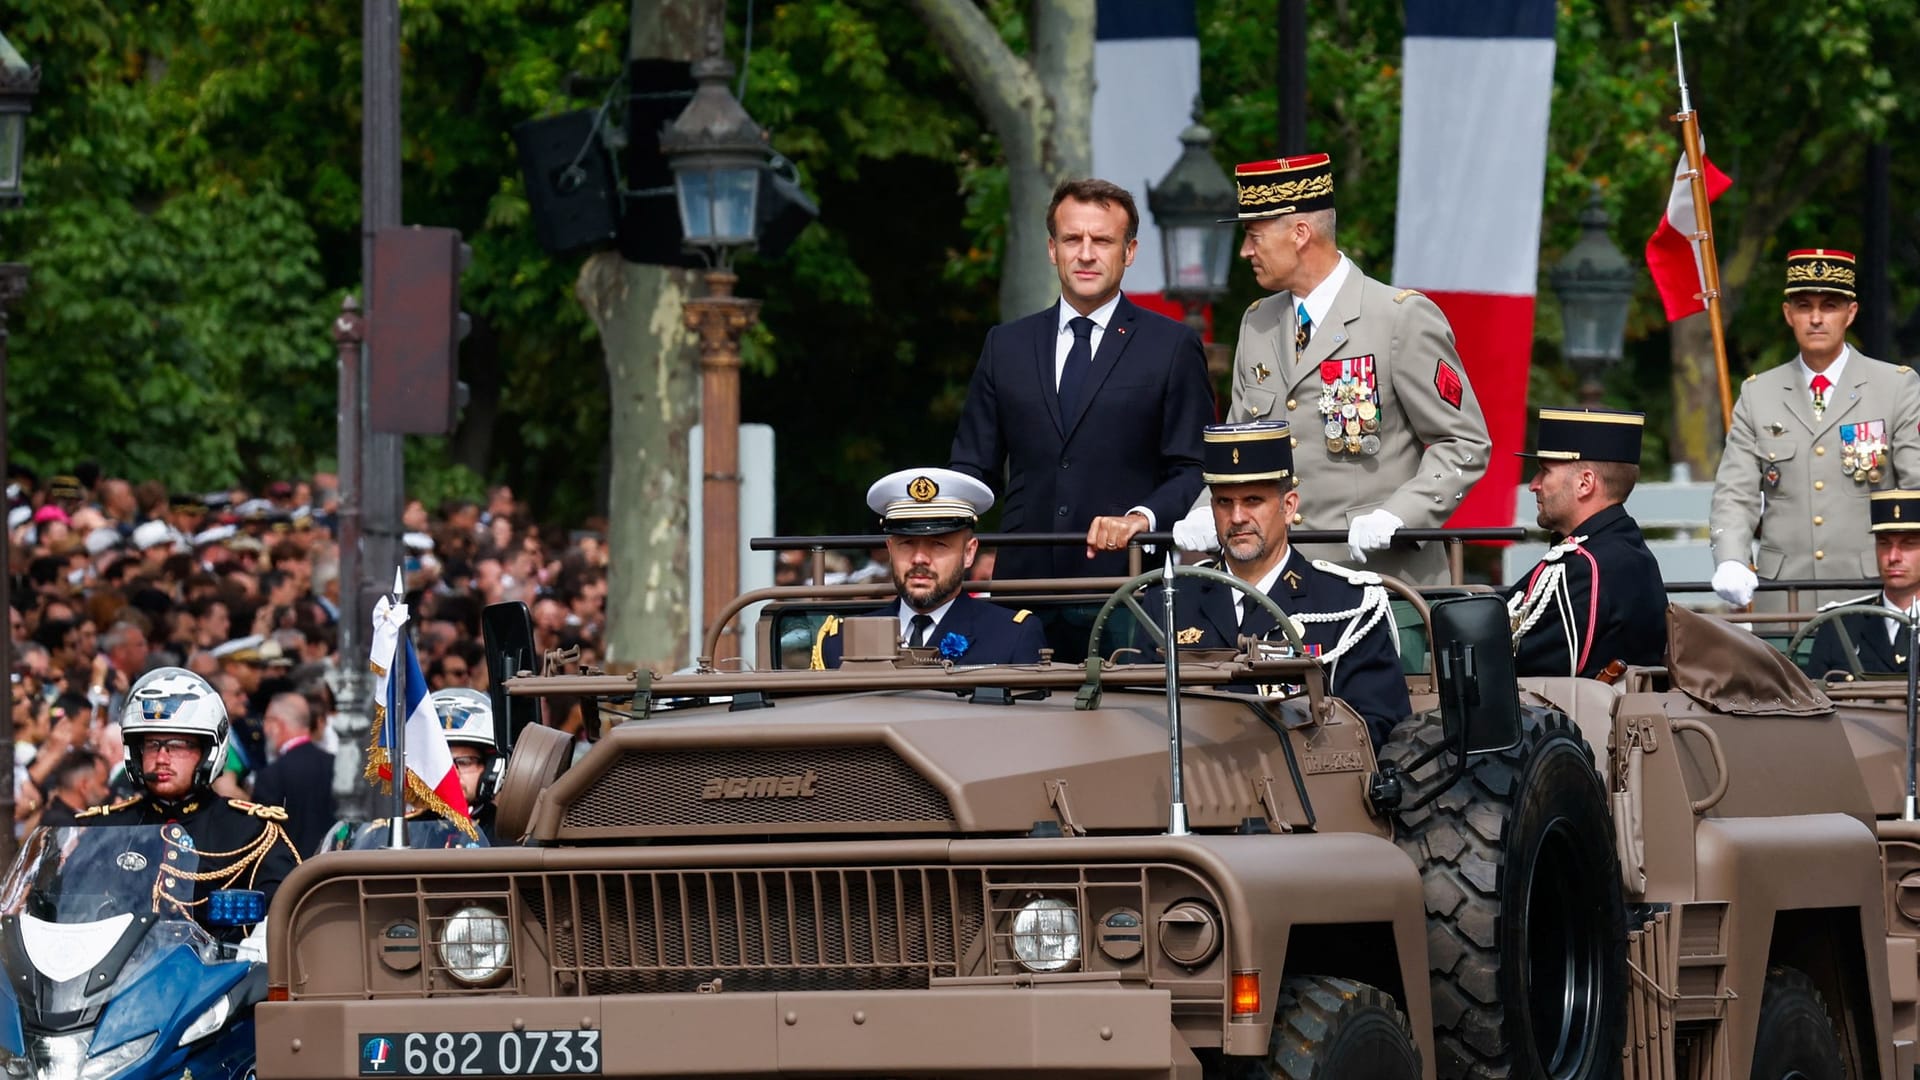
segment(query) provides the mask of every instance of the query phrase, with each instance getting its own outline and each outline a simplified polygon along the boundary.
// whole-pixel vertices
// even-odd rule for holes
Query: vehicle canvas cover
[[[1832,712],[1832,701],[1801,672],[1789,658],[1752,633],[1732,623],[1676,605],[1669,605],[1667,666],[1672,687],[1708,708],[1738,716],[1809,716]]]

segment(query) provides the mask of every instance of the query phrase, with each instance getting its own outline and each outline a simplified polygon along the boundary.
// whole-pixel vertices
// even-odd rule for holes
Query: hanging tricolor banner
[[[1406,30],[1393,284],[1426,292],[1448,316],[1463,361],[1488,422],[1494,450],[1484,480],[1472,488],[1450,522],[1457,526],[1496,527],[1512,525],[1525,431],[1549,117],[1555,54],[1553,0],[1405,0]]]
[[[1679,158],[1666,212],[1648,241],[1645,250],[1648,269],[1661,299],[1666,316],[1671,322],[1705,311],[1705,276],[1700,241],[1696,238],[1699,228],[1687,158],[1684,152]],[[1702,152],[1704,181],[1709,205],[1732,186],[1732,180],[1713,165]]]
[[[370,667],[375,677],[374,715],[365,776],[370,781],[383,781],[383,788],[390,793],[393,774],[390,751],[398,726],[404,733],[405,795],[410,804],[436,813],[476,840],[477,835],[445,735],[433,708],[411,636],[404,630],[409,618],[408,606],[382,595],[373,612],[373,636],[369,653]],[[400,724],[390,722],[397,713]]]
[[[1183,151],[1178,135],[1191,124],[1194,101],[1199,91],[1199,50],[1194,0],[1098,0],[1094,68],[1096,84],[1092,105],[1092,174],[1130,190],[1142,218],[1135,261],[1125,274],[1123,288],[1130,301],[1179,319],[1183,309],[1163,298],[1165,277],[1160,235],[1148,215],[1148,185],[1159,183]]]

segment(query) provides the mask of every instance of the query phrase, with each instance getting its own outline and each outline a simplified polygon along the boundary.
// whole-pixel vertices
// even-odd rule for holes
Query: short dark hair
[[[55,767],[54,778],[56,788],[76,788],[95,773],[103,759],[93,751],[82,748],[70,751]]]
[[[1637,484],[1640,473],[1640,465],[1632,463],[1607,461],[1593,461],[1586,463],[1592,468],[1602,493],[1613,502],[1624,502]]]
[[[1139,215],[1134,199],[1128,190],[1109,181],[1096,178],[1063,181],[1054,190],[1048,210],[1047,225],[1049,236],[1056,237],[1056,212],[1059,205],[1067,199],[1096,204],[1105,209],[1117,203],[1125,210],[1128,221],[1124,239],[1131,241],[1138,235]]]

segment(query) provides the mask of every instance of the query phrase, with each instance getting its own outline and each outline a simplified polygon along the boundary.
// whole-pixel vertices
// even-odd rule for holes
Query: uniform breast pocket
[[[1275,392],[1266,389],[1254,387],[1243,387],[1239,402],[1244,414],[1231,418],[1236,422],[1241,422],[1268,417],[1273,412],[1277,399]]]
[[[1791,440],[1763,438],[1756,445],[1757,463],[1760,471],[1762,490],[1772,494],[1783,494],[1788,490],[1787,485],[1796,480],[1798,463],[1795,459],[1798,448]]]

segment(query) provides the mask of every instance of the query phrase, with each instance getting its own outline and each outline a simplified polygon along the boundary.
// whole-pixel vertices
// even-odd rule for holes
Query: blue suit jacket
[[[1039,620],[1026,610],[1015,612],[992,602],[977,599],[962,591],[932,632],[930,642],[937,647],[951,633],[966,639],[966,647],[952,662],[962,665],[1001,664],[1030,664],[1039,662],[1039,650],[1047,645]],[[816,637],[816,651],[824,668],[837,668],[841,663],[842,649],[837,620],[830,620]],[[868,616],[897,618],[898,601],[878,610],[864,613]]]
[[[1382,619],[1337,662],[1328,688],[1366,721],[1375,750],[1383,746],[1393,726],[1411,715],[1410,694],[1393,638],[1394,628],[1390,619]],[[1233,604],[1236,593],[1231,587],[1209,580],[1182,577],[1176,581],[1176,629],[1199,629],[1202,635],[1190,648],[1215,649],[1234,647],[1241,635],[1264,636],[1276,628],[1270,612],[1250,600],[1245,625],[1236,623]],[[1316,568],[1297,551],[1290,551],[1285,567],[1268,595],[1289,614],[1346,611],[1360,604],[1362,588],[1339,576]],[[1339,643],[1344,623],[1308,623],[1301,638],[1311,649],[1330,650]],[[1142,595],[1142,608],[1157,621],[1161,615],[1160,590],[1155,586]],[[1251,693],[1249,685],[1229,684],[1225,689]],[[1153,656],[1151,640],[1143,642],[1145,655]],[[1267,640],[1283,640],[1276,633]]]
[[[1085,532],[1095,516],[1124,514],[1137,505],[1152,509],[1158,529],[1167,529],[1190,509],[1201,488],[1202,428],[1215,419],[1212,391],[1199,338],[1189,327],[1138,307],[1122,296],[1101,342],[1074,415],[1062,416],[1054,377],[1059,305],[993,329],[987,337],[951,447],[951,467],[985,482],[999,496],[1003,532]],[[1124,552],[1087,559],[1082,546],[1054,548],[1007,547],[997,552],[996,578],[1118,576],[1125,574]]]

